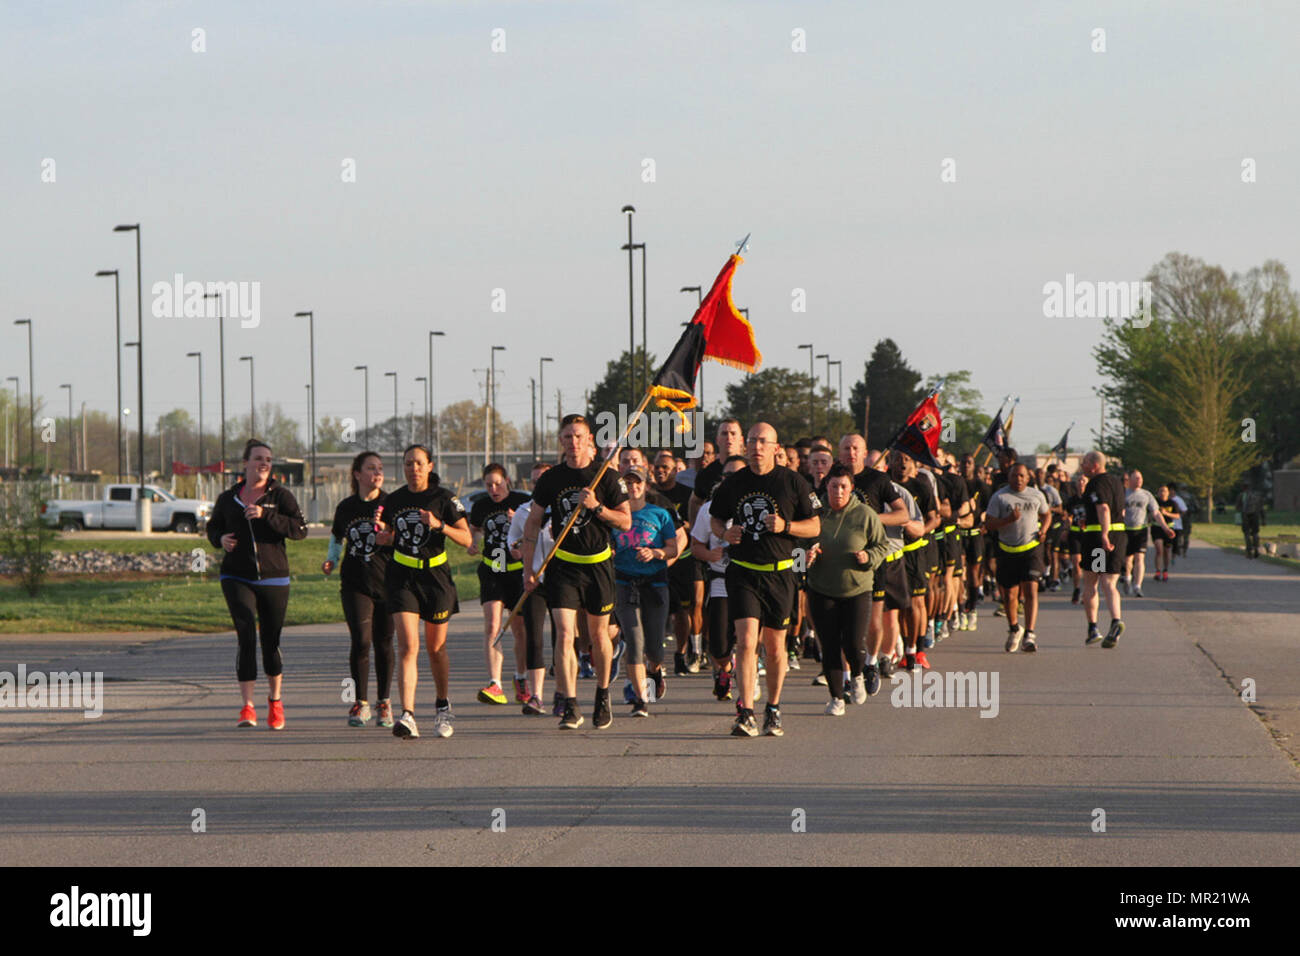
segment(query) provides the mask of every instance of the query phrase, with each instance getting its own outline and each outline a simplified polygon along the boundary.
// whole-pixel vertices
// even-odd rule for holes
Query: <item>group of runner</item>
[[[1009,625],[1005,651],[1035,652],[1039,590],[1056,590],[1068,574],[1087,617],[1087,643],[1115,647],[1123,633],[1120,590],[1142,597],[1148,529],[1155,531],[1157,580],[1165,580],[1186,507],[1170,485],[1147,493],[1140,472],[1111,475],[1101,452],[1088,452],[1075,479],[1054,466],[1032,470],[1005,448],[994,471],[940,450],[928,466],[899,451],[871,452],[860,435],[817,436],[784,446],[772,425],[725,419],[694,460],[624,447],[604,474],[590,423],[570,414],[560,422],[561,462],[532,466],[532,495],[513,490],[503,465],[485,467],[482,494],[469,511],[439,482],[427,447],[411,444],[403,454],[405,486],[385,493],[381,455],[365,451],[352,461],[352,494],[337,506],[324,573],[339,570],[342,603],[351,638],[352,727],[376,723],[407,739],[419,736],[415,712],[421,622],[436,689],[433,731],[442,738],[454,734],[446,641],[449,618],[460,609],[445,547],[448,538],[478,558],[486,682],[476,696],[485,703],[504,706],[502,621],[520,603],[511,623],[514,702],[528,715],[544,715],[548,675],[556,682],[550,709],[565,731],[586,723],[577,698],[580,678],[594,678],[591,723],[600,730],[612,724],[611,688],[623,670],[623,700],[638,719],[667,694],[665,642],[673,640],[675,676],[711,672],[714,698],[735,704],[735,736],[782,735],[781,699],[787,675],[811,659],[822,665],[813,682],[827,687],[831,717],[866,702],[897,669],[929,669],[933,647],[956,631],[976,631],[980,602],[995,597]],[[306,528],[294,497],[270,478],[270,448],[252,441],[245,450],[245,478],[220,496],[208,528],[209,539],[227,551],[220,577],[239,639],[240,727],[257,725],[253,695],[259,627],[272,728],[284,727],[278,640],[289,593],[284,540],[305,538]],[[1096,619],[1103,599],[1111,617],[1104,639]],[[371,710],[370,659],[375,665],[375,707]],[[544,664],[548,616],[552,666]],[[389,698],[396,669],[399,708]],[[755,710],[764,701],[761,729]]]

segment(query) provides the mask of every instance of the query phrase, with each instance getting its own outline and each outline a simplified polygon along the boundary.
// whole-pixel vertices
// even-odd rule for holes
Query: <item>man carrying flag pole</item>
[[[576,706],[576,658],[572,652],[579,610],[586,612],[592,639],[592,655],[598,683],[593,722],[598,730],[611,725],[608,691],[611,652],[608,636],[608,618],[614,602],[612,556],[609,547],[609,528],[627,530],[631,513],[621,480],[605,474],[621,446],[652,399],[680,415],[680,431],[690,427],[684,412],[695,405],[695,380],[703,357],[753,372],[761,361],[750,324],[736,309],[731,297],[731,280],[741,256],[731,255],[616,443],[599,466],[595,464],[596,451],[589,423],[580,415],[565,416],[560,437],[566,461],[539,478],[521,544],[525,569],[531,569],[539,533],[549,508],[555,544],[536,572],[525,571],[524,594],[501,626],[499,641],[524,600],[537,586],[548,565],[553,567],[545,583],[557,633],[555,675],[565,704],[560,729],[577,729],[584,721]],[[576,530],[576,542],[565,540]]]

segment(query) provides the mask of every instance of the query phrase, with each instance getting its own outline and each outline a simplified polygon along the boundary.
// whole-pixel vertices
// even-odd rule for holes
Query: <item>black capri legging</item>
[[[870,589],[852,597],[842,598],[830,597],[809,589],[810,610],[822,645],[823,665],[831,698],[843,696],[843,672],[840,668],[841,654],[847,660],[851,676],[861,675],[865,653],[865,641],[869,624],[872,595]]]
[[[736,641],[733,623],[729,615],[728,598],[724,596],[707,596],[707,613],[709,653],[716,660],[727,660],[734,651]],[[721,577],[709,570],[710,584],[713,577]]]
[[[519,613],[524,622],[526,638],[526,668],[530,670],[543,669],[545,665],[543,636],[547,619],[550,618],[543,588],[539,586],[526,599]],[[551,644],[554,649],[555,633],[552,623]]]
[[[290,590],[288,585],[255,585],[227,578],[220,582],[236,630],[238,642],[237,663],[237,679],[242,682],[255,680],[257,676],[256,654],[259,637],[259,622],[264,673],[271,678],[282,674],[282,661],[279,646]]]
[[[351,638],[349,662],[358,701],[369,701],[368,680],[371,646],[374,647],[378,700],[389,699],[394,663],[392,623],[384,603],[361,591],[341,589],[341,599]]]

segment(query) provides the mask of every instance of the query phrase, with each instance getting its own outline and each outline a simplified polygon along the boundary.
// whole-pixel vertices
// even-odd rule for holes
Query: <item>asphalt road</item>
[[[650,720],[633,721],[619,704],[611,729],[560,733],[554,720],[473,701],[483,675],[479,607],[470,601],[451,628],[455,737],[404,742],[377,728],[348,729],[339,687],[347,674],[347,637],[343,625],[291,627],[285,635],[287,729],[256,728],[238,731],[233,636],[75,635],[0,637],[0,670],[100,670],[106,674],[104,716],[0,708],[0,861],[10,865],[772,864],[1290,865],[1300,858],[1300,780],[1295,755],[1300,719],[1300,575],[1196,544],[1168,583],[1147,582],[1146,599],[1125,601],[1127,633],[1116,650],[1084,646],[1084,619],[1065,591],[1045,596],[1037,655],[1004,654],[1005,624],[983,604],[979,632],[955,634],[932,653],[935,670],[998,673],[998,716],[984,719],[975,708],[892,707],[890,687],[838,720],[822,715],[827,691],[810,683],[816,666],[791,673],[783,701],[784,739],[728,737],[732,707],[712,700],[708,677],[673,678]],[[423,656],[418,712],[430,723],[434,688]],[[589,718],[594,682],[582,681],[579,701]],[[1254,680],[1255,702],[1239,695]]]

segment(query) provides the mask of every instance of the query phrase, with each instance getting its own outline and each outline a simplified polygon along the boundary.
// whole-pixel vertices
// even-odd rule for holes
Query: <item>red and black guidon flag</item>
[[[681,418],[680,430],[685,430],[689,424],[684,412],[696,405],[695,384],[702,359],[709,358],[729,366],[751,372],[756,372],[763,358],[757,347],[752,326],[733,304],[731,287],[734,270],[744,260],[738,255],[731,255],[652,383],[650,391],[658,406],[676,412]]]
[[[905,453],[920,463],[937,468],[942,467],[933,456],[938,449],[941,430],[941,420],[935,393],[930,394],[911,414],[890,447]]]

